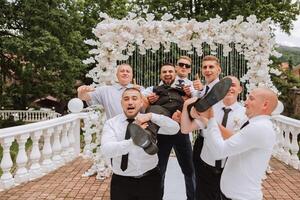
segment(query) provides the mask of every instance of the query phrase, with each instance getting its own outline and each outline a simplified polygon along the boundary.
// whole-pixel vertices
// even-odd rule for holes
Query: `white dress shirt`
[[[218,77],[217,79],[216,79],[210,83],[209,84],[205,84],[202,90],[199,91],[197,90],[196,89],[197,93],[193,94],[197,97],[203,97],[205,94],[206,88],[208,85],[209,89],[207,93],[211,90],[214,85],[220,81]]]
[[[91,100],[86,102],[89,105],[101,104],[104,108],[107,119],[109,119],[117,115],[122,113],[123,111],[121,104],[121,97],[123,93],[126,88],[130,88],[134,85],[130,84],[126,85],[128,86],[123,86],[117,83],[113,85],[112,85],[97,87],[96,90],[90,93],[91,99]]]
[[[258,200],[263,198],[261,187],[262,179],[268,165],[276,139],[276,135],[269,115],[261,115],[252,118],[249,120],[249,124],[237,133],[226,140],[222,138],[216,119],[212,118],[208,123],[207,129],[204,129],[205,134],[208,145],[215,159],[223,158],[229,156],[221,177],[221,191],[229,198],[236,200]]]
[[[133,143],[132,139],[125,140],[125,136],[128,123],[127,118],[124,113],[122,113],[106,121],[104,125],[102,138],[101,143],[101,149],[103,154],[106,159],[112,158],[112,167],[113,173],[124,176],[137,176],[141,175],[157,166],[158,162],[158,158],[157,154],[153,155],[147,154],[142,148],[138,146]],[[159,126],[160,126],[158,133],[168,135],[174,135],[179,131],[179,127],[178,123],[168,117],[152,113],[152,117],[151,121]],[[125,155],[128,154],[128,166],[126,170],[122,171],[120,167],[121,163],[122,155]]]
[[[226,128],[232,131],[236,131],[240,129],[240,128],[246,120],[247,122],[247,117],[245,114],[245,109],[240,103],[236,102],[230,106],[225,106],[223,102],[222,100],[213,106],[213,109],[216,121],[220,124],[221,124],[223,119],[224,113],[223,108],[231,108],[231,110],[228,115],[228,119],[227,121]],[[211,166],[215,166],[215,161],[213,154],[210,149],[207,141],[205,137],[202,150],[200,156],[202,160]],[[225,161],[227,159],[222,159],[222,165],[220,166],[224,167]],[[198,127],[201,128],[205,128],[202,126]]]

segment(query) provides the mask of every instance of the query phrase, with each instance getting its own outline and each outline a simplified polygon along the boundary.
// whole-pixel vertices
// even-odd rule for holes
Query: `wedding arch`
[[[268,67],[272,63],[270,56],[280,57],[279,53],[275,51],[275,41],[270,26],[272,21],[268,19],[259,23],[256,16],[252,15],[246,18],[239,16],[234,20],[222,21],[222,18],[218,17],[202,22],[198,22],[193,19],[189,20],[185,18],[177,20],[172,20],[173,16],[170,14],[163,15],[160,21],[154,20],[154,14],[147,14],[146,18],[138,17],[132,13],[122,19],[113,19],[104,13],[100,13],[100,17],[104,19],[92,30],[97,40],[90,39],[85,41],[85,43],[94,47],[88,52],[92,56],[83,62],[89,64],[94,63],[95,67],[86,75],[93,79],[94,84],[99,85],[106,84],[113,81],[117,64],[121,62],[130,62],[134,67],[135,71],[139,71],[135,75],[139,84],[143,83],[146,86],[158,83],[158,76],[151,72],[157,72],[159,63],[154,62],[167,58],[168,60],[175,59],[180,55],[189,55],[193,58],[194,66],[194,74],[198,72],[202,57],[207,54],[213,54],[220,58],[221,62],[226,67],[223,70],[224,75],[234,75],[239,77],[242,82],[244,82],[248,91],[259,86],[266,86],[278,93],[270,78],[270,73],[279,74],[279,71]],[[147,83],[142,79],[149,79],[149,75],[153,77]]]
[[[245,85],[247,91],[260,86],[268,87],[278,93],[270,78],[270,73],[281,74],[278,70],[268,67],[272,63],[270,56],[280,57],[280,54],[275,51],[275,40],[272,36],[272,32],[270,26],[272,21],[268,19],[259,23],[254,15],[248,16],[245,21],[242,16],[238,16],[235,20],[222,21],[220,17],[213,18],[207,21],[199,22],[183,18],[179,20],[172,20],[173,16],[169,14],[163,15],[160,21],[154,20],[154,14],[147,14],[146,18],[138,17],[132,13],[122,19],[116,19],[110,18],[106,13],[101,13],[100,17],[104,19],[92,30],[97,39],[89,39],[84,42],[94,48],[88,52],[92,56],[82,62],[95,65],[93,69],[88,72],[87,76],[93,79],[93,85],[99,85],[110,84],[116,80],[115,74],[117,63],[127,62],[132,65],[134,70],[137,83],[144,86],[156,85],[159,81],[159,67],[166,59],[174,63],[177,58],[182,55],[189,55],[192,59],[194,64],[191,80],[196,73],[199,73],[202,57],[208,54],[216,55],[221,61],[223,76],[228,75],[236,75]],[[97,147],[97,152],[91,156],[94,160],[94,164],[85,174],[87,177],[97,172],[97,178],[102,179],[109,176],[109,170],[103,158],[98,144],[100,144],[100,135],[98,135],[98,140],[92,146]],[[84,127],[84,134],[92,135],[94,126],[90,124]],[[102,122],[99,126],[100,130],[103,125],[103,115],[99,113]]]

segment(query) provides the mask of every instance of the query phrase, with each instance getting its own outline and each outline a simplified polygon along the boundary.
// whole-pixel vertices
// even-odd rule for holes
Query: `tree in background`
[[[239,15],[243,16],[256,15],[259,20],[262,21],[270,17],[275,23],[279,25],[281,29],[287,33],[289,33],[293,26],[292,23],[300,13],[299,2],[295,2],[290,0],[281,1],[265,0],[252,0],[248,1],[240,0],[134,0],[132,1],[135,6],[135,13],[141,14],[145,11],[155,14],[156,17],[160,18],[163,14],[168,13],[172,14],[177,19],[184,17],[189,19],[193,18],[199,21],[203,21],[219,16],[225,21],[230,19],[234,19]]]
[[[63,106],[76,92],[74,86],[76,80],[82,79],[88,70],[86,65],[81,62],[88,57],[89,47],[83,43],[84,39],[93,38],[92,29],[99,21],[99,11],[107,12],[116,17],[122,17],[127,14],[126,1],[121,0],[80,0],[76,1],[62,0],[16,0],[14,1],[0,0],[0,41],[1,91],[0,105],[16,109],[23,109],[29,105],[33,100],[49,95],[57,98]]]
[[[74,87],[76,80],[84,80],[89,69],[95,67],[83,65],[82,60],[88,58],[89,46],[85,45],[83,41],[94,37],[91,30],[100,21],[98,12],[105,12],[115,18],[121,18],[127,15],[128,11],[133,11],[141,14],[145,10],[154,13],[158,18],[167,12],[173,14],[175,18],[195,18],[201,22],[217,15],[226,20],[234,18],[239,15],[248,16],[254,13],[260,21],[270,17],[287,33],[291,30],[293,22],[299,14],[299,5],[288,0],[284,1],[272,1],[210,0],[105,0],[78,0],[74,1],[66,0],[0,0],[0,107],[23,109],[36,99],[50,95],[59,99],[61,105],[65,105],[67,101],[75,95],[76,91]]]

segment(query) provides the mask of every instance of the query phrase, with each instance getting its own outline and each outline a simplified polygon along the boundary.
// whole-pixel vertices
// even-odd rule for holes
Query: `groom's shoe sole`
[[[149,132],[138,125],[133,123],[132,123],[128,125],[128,130],[131,136],[139,135],[140,139],[141,140],[142,140],[139,144],[135,144],[143,148],[146,153],[150,155],[154,155],[155,154],[158,152],[158,148],[156,144],[151,141],[151,133],[149,133]],[[143,143],[143,144],[140,143],[144,142]]]
[[[199,112],[203,112],[210,108],[212,106],[217,103],[225,97],[231,87],[232,81],[230,78],[224,78],[214,85],[214,87],[210,90],[211,91],[202,98],[200,98],[195,102],[191,104],[187,107],[190,118],[192,119],[190,115],[191,108],[194,107]]]

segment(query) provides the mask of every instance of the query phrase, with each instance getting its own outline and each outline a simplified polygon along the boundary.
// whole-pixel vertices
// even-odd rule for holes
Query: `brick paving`
[[[18,199],[22,200],[25,199],[29,200],[40,199],[49,199],[62,200],[81,199],[104,200],[109,200],[109,189],[110,179],[102,180],[96,180],[95,176],[89,177],[82,177],[82,174],[92,165],[91,161],[80,158],[43,177],[0,193],[0,199],[3,200]],[[300,171],[295,170],[279,161],[273,158],[270,163],[273,171],[263,183],[264,200],[279,200],[289,199],[300,200],[300,192],[296,192],[300,190]]]

